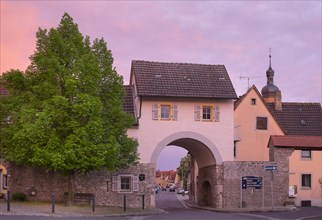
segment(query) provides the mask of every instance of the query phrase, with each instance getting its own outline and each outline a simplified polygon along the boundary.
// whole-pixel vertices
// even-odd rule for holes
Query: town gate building
[[[276,154],[273,161],[244,161],[234,162],[234,101],[237,96],[226,69],[224,65],[211,65],[180,63],[170,63],[139,61],[132,61],[130,84],[125,87],[127,93],[124,104],[124,110],[134,117],[136,123],[127,132],[129,136],[136,139],[139,143],[138,150],[140,160],[138,165],[113,173],[99,171],[75,176],[73,182],[75,190],[78,195],[95,194],[98,205],[122,206],[125,194],[128,206],[133,207],[140,207],[143,199],[147,207],[155,208],[155,196],[152,189],[155,179],[156,164],[160,153],[165,147],[172,145],[185,148],[193,158],[195,162],[190,192],[190,198],[200,205],[218,208],[261,207],[269,205],[282,206],[288,197],[288,153],[281,150],[273,151],[272,155]],[[57,200],[64,200],[64,192],[67,192],[67,182],[65,178],[53,172],[48,172],[34,168],[20,167],[10,164],[6,166],[10,174],[9,185],[11,191],[27,193],[29,200],[50,200],[51,193],[55,192]],[[251,187],[241,188],[242,179],[250,177],[261,178],[260,185],[255,190]],[[279,167],[274,176],[275,188],[262,187],[262,183],[268,186],[271,182],[271,174],[263,168],[267,166]],[[262,197],[266,194],[275,194],[274,200],[271,196]]]

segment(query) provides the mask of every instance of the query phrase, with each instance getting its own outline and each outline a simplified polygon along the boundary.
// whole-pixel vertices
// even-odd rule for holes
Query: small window
[[[233,153],[235,160],[237,156],[237,142],[234,142],[234,148]]]
[[[311,150],[302,150],[301,153],[301,159],[311,159]]]
[[[131,177],[129,176],[121,176],[120,179],[120,187],[121,191],[131,191]]]
[[[311,174],[302,174],[301,177],[301,186],[304,188],[311,188]]]
[[[161,111],[160,115],[161,117],[159,118],[164,119],[165,119],[169,120],[170,118],[170,105],[161,105]]]
[[[261,130],[267,130],[267,117],[257,117],[256,120],[256,129]]]
[[[166,120],[177,121],[178,119],[178,109],[177,105],[165,104],[160,104],[162,105],[157,104],[153,104],[152,107],[152,119],[155,120]]]
[[[253,98],[251,100],[251,105],[256,105],[256,100],[257,99]]]
[[[205,120],[211,120],[211,113],[212,107],[210,106],[203,106],[202,111],[202,119]]]

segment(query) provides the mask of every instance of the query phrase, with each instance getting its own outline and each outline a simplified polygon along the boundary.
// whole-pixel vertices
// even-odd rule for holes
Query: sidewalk
[[[1,199],[0,202],[0,216],[5,215],[16,215],[39,216],[102,216],[100,217],[107,216],[130,216],[151,215],[164,213],[165,211],[161,209],[142,209],[127,208],[125,213],[123,207],[109,207],[95,206],[95,212],[92,211],[92,207],[88,205],[78,206],[67,206],[63,204],[55,204],[55,209],[53,214],[52,211],[52,207],[51,203],[45,202],[11,202],[10,212],[7,211],[7,202]]]
[[[177,197],[183,205],[185,207],[200,209],[218,212],[234,212],[239,213],[244,212],[242,213],[257,212],[261,212],[280,211],[288,211],[296,209],[296,207],[294,206],[284,206],[276,207],[252,208],[241,208],[243,209],[237,208],[214,208],[206,206],[198,206],[196,203],[189,201],[189,197],[188,195],[184,196],[180,195],[177,195]]]

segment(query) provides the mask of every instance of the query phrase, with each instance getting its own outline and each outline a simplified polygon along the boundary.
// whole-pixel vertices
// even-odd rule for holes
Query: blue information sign
[[[264,167],[265,169],[265,171],[277,171],[277,166],[275,165],[268,165]]]
[[[242,177],[242,189],[253,188],[258,189],[262,189],[262,177],[250,176],[246,176]]]

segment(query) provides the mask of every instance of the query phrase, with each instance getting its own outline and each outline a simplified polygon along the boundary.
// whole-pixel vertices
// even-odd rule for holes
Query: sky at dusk
[[[90,36],[91,40],[103,37],[113,54],[115,67],[118,73],[124,77],[124,83],[128,84],[132,60],[137,60],[207,64],[225,64],[238,96],[244,94],[248,86],[248,76],[250,85],[255,84],[259,90],[266,84],[266,72],[269,62],[269,48],[272,48],[272,67],[275,71],[274,83],[282,90],[282,99],[286,102],[321,102],[321,40],[322,26],[321,21],[322,1],[174,1],[42,1],[11,1],[1,0],[0,47],[0,73],[13,69],[25,70],[30,63],[28,57],[34,53],[36,39],[35,34],[39,27],[49,29],[53,27],[57,27],[64,12],[69,13],[78,25],[81,33]],[[159,161],[168,160],[167,156],[161,156],[170,150],[165,150],[160,157]],[[180,151],[182,155],[186,155],[186,151]]]

